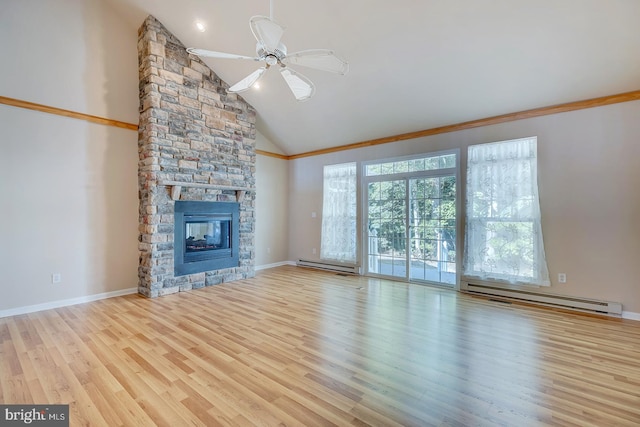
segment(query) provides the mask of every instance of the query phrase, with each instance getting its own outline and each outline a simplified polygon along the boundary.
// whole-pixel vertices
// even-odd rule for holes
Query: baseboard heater
[[[619,303],[587,299],[558,295],[542,294],[537,292],[526,290],[520,290],[502,287],[486,283],[477,283],[461,281],[461,290],[468,293],[492,297],[500,297],[534,303],[541,305],[566,308],[575,310],[582,311],[613,315],[622,315],[622,305]]]
[[[352,274],[359,274],[359,267],[355,265],[343,264],[320,261],[314,261],[299,259],[296,264],[298,266],[325,270],[345,273]]]

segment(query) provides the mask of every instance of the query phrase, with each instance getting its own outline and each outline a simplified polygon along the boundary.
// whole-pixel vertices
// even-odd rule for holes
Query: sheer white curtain
[[[464,258],[464,275],[488,280],[495,279],[514,283],[550,286],[548,269],[546,264],[541,223],[537,181],[537,137],[470,146],[468,152],[465,246]]]
[[[328,165],[324,167],[322,227],[321,248],[320,255],[322,259],[335,260],[346,262],[356,262],[356,231],[357,203],[356,188],[357,184],[356,173],[356,163],[344,163],[346,164]]]

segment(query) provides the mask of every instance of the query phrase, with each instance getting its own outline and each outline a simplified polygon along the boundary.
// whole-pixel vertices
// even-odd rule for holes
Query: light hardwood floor
[[[317,425],[428,426],[535,426],[540,425],[591,426],[640,425],[640,322],[595,317],[525,306],[508,305],[424,286],[358,277],[350,277],[294,267],[281,267],[259,272],[256,278],[153,299],[133,295],[30,314],[0,319],[0,403],[70,403],[71,425],[111,426],[254,425],[313,426]]]

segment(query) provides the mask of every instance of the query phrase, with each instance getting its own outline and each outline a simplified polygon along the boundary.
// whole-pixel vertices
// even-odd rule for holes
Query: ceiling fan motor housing
[[[282,60],[286,57],[287,52],[286,47],[283,43],[279,43],[275,50],[271,51],[267,50],[263,43],[259,42],[256,45],[256,53],[259,58],[263,59],[270,65],[274,65]],[[270,61],[269,57],[276,59]]]

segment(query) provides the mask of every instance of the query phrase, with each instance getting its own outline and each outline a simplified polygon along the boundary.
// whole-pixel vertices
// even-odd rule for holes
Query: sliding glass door
[[[430,282],[447,285],[456,285],[456,210],[457,206],[456,189],[456,158],[455,154],[434,157],[394,161],[381,164],[365,165],[365,215],[367,227],[365,235],[366,274],[390,277],[399,279]]]

